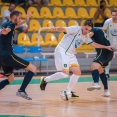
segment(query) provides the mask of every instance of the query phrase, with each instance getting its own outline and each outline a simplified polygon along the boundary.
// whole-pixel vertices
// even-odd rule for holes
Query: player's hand
[[[30,16],[30,12],[27,12],[26,18],[26,22],[29,21]]]
[[[114,51],[112,50],[117,49],[115,46],[107,46],[107,49],[111,51]]]
[[[7,32],[6,28],[2,28],[1,33],[2,34],[6,35],[7,33]]]
[[[53,31],[57,31],[59,30],[55,27],[53,27],[49,30]]]

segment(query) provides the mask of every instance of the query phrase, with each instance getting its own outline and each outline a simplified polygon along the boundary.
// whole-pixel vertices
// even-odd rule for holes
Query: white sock
[[[56,73],[46,77],[45,79],[44,77],[44,81],[48,82],[53,80],[57,80],[63,78],[68,77],[68,75],[62,72],[58,72]]]
[[[76,84],[80,76],[76,75],[73,74],[70,78],[69,83],[67,87],[67,89],[71,91],[72,89]]]
[[[105,74],[109,74],[109,71],[111,63],[110,61],[108,65],[105,69]]]

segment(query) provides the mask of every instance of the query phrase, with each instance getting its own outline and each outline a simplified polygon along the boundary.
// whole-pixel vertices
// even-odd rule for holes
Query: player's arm
[[[9,28],[4,28],[1,30],[1,34],[6,35],[12,30]]]
[[[117,49],[113,46],[106,46],[99,44],[95,42],[92,42],[90,45],[96,48],[101,48],[106,49],[112,51],[114,50],[112,49]]]
[[[30,14],[31,13],[27,12],[26,19],[21,22],[15,26],[15,29],[22,25],[28,21],[29,21]]]
[[[65,27],[52,27],[50,30],[52,31],[61,32],[67,32]]]

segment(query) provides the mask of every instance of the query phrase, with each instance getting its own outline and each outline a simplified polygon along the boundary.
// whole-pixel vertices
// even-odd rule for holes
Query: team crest
[[[64,64],[65,69],[67,66],[67,64]]]

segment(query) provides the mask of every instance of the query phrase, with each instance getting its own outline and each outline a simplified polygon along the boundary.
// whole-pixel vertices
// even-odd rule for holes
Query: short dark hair
[[[105,0],[101,0],[100,3],[101,5],[104,1],[106,4],[106,1]]]
[[[84,26],[88,25],[89,26],[93,28],[93,24],[91,20],[87,20],[84,22]]]
[[[18,16],[20,16],[18,15],[23,13],[19,12],[21,11],[15,10],[11,12],[10,17],[11,19],[14,15]]]
[[[17,5],[13,2],[11,2],[10,5],[13,4],[16,6]]]
[[[113,12],[117,12],[117,10],[114,9],[110,12],[112,13]]]

